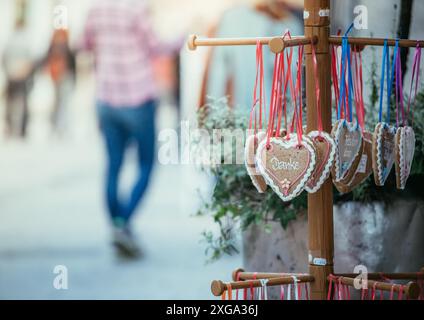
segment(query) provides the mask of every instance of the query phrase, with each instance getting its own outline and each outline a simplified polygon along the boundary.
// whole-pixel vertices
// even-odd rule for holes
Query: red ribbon
[[[284,111],[285,123],[287,126],[286,101],[286,94],[287,84],[291,76],[291,71],[292,49],[290,49],[290,54],[287,54],[287,67],[285,67],[285,59],[284,52],[275,55],[272,87],[270,105],[268,126],[267,133],[267,149],[270,145],[270,138],[273,136],[279,136],[281,125],[282,115]],[[290,32],[288,31],[283,35],[283,39],[286,37],[291,37]],[[283,75],[285,75],[284,88],[283,92]]]
[[[332,51],[331,68],[333,88],[334,93],[335,97],[335,111],[337,115],[338,113],[338,107],[339,109],[338,103],[340,96],[340,92],[338,84],[338,66],[337,47],[339,46],[332,46]]]
[[[293,115],[292,124],[290,128],[287,128],[287,137],[289,138],[290,134],[296,129],[298,140],[298,144],[301,145],[302,143],[303,130],[302,125],[303,121],[302,114],[302,107],[303,103],[302,94],[302,72],[303,50],[303,46],[299,46],[298,53],[297,69],[296,82],[296,86],[294,86],[290,72],[289,76],[290,82],[290,87],[289,87],[293,105],[294,110]]]

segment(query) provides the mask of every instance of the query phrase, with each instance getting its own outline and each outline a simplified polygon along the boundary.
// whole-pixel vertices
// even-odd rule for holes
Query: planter
[[[357,265],[365,265],[370,272],[380,271],[391,272],[412,272],[420,270],[424,265],[424,200],[396,200],[389,207],[379,202],[365,205],[358,202],[352,202],[334,207],[335,272],[353,272],[353,268]],[[244,269],[251,271],[274,272],[308,272],[308,257],[307,237],[308,231],[306,213],[299,216],[297,220],[291,222],[285,231],[278,223],[273,223],[273,232],[269,234],[265,233],[261,227],[253,226],[243,233],[243,253]]]

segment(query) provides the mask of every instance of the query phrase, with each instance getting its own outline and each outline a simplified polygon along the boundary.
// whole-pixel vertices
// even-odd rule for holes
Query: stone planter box
[[[387,206],[379,202],[364,205],[358,202],[352,202],[334,207],[335,260],[334,264],[336,273],[347,272],[351,273],[356,265],[363,265],[367,267],[369,272],[381,271],[390,272],[412,272],[419,271],[424,265],[424,200],[413,201],[398,200]],[[243,260],[245,270],[265,272],[308,272],[308,237],[307,217],[305,213],[296,220],[291,222],[285,231],[278,223],[274,223],[272,234],[267,234],[261,227],[253,226],[243,233]]]

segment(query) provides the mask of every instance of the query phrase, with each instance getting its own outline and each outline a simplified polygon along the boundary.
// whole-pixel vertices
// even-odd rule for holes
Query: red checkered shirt
[[[97,91],[97,99],[117,107],[126,107],[137,106],[149,100],[158,96],[158,90],[155,83],[152,67],[152,60],[155,55],[172,51],[176,51],[179,47],[180,42],[172,44],[159,43],[157,37],[153,32],[148,10],[144,1],[136,0],[101,0],[93,6],[89,12],[81,45],[82,49],[92,51],[95,56]]]

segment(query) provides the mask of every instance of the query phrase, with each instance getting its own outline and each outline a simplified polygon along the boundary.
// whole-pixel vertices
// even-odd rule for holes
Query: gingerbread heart
[[[374,176],[375,184],[378,186],[383,186],[389,175],[394,163],[395,157],[395,135],[396,131],[393,127],[385,123],[379,123],[376,125],[375,130],[373,136],[372,151],[372,161]]]
[[[266,141],[262,141],[258,148],[256,157],[259,170],[267,183],[277,194],[284,201],[290,201],[301,193],[304,189],[314,170],[316,161],[316,152],[311,141],[308,137],[303,136],[300,145],[296,134],[291,134],[286,138],[271,138],[269,148]]]
[[[311,177],[305,186],[305,190],[310,193],[314,193],[319,190],[319,189],[329,176],[332,168],[335,156],[336,148],[335,142],[331,136],[327,132],[312,131],[307,135],[313,143],[316,151],[316,164],[315,169]]]
[[[407,126],[398,128],[396,133],[395,140],[395,159],[396,179],[397,189],[404,189],[411,170],[414,155],[415,147],[415,135],[414,131],[412,127]]]
[[[258,145],[266,138],[266,132],[260,132],[254,135],[250,135],[246,140],[245,147],[245,164],[248,174],[251,179],[253,184],[259,193],[263,193],[267,190],[267,185],[264,179],[257,168],[255,161],[255,157]]]
[[[342,193],[347,193],[352,191],[356,187],[362,183],[371,175],[373,170],[372,167],[372,135],[368,132],[364,132],[363,135],[362,151],[361,152],[360,160],[357,166],[354,174],[350,181],[346,183],[340,181],[334,183],[338,191]]]
[[[334,164],[332,170],[333,180],[337,182],[342,181],[346,183],[351,179],[356,171],[356,167],[359,163],[360,159],[360,153],[362,146],[362,133],[360,128],[356,123],[352,122],[350,123],[344,120],[340,120],[333,126],[332,135],[336,145],[336,152]]]

